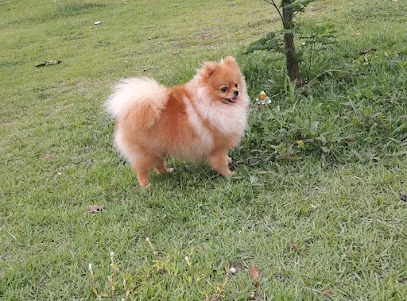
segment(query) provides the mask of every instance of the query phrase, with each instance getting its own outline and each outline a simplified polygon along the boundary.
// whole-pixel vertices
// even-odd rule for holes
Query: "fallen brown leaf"
[[[290,242],[292,247],[296,250],[299,250],[300,248],[298,244],[292,241]]]
[[[328,289],[323,292],[325,296],[326,295],[332,295],[333,293],[334,292],[330,289]]]
[[[43,158],[46,159],[53,158],[54,156],[54,154],[50,154],[46,153],[47,154],[43,154]]]
[[[356,141],[356,138],[352,137],[346,137],[342,139],[345,141],[354,142]]]
[[[256,267],[251,266],[250,269],[250,273],[252,277],[256,282],[259,277],[259,272]]]
[[[90,205],[92,206],[88,206],[88,209],[91,214],[99,213],[103,211],[105,207],[102,205]]]

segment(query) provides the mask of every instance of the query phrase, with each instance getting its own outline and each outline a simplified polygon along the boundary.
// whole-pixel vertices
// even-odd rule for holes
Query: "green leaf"
[[[250,44],[244,54],[248,54],[252,53],[257,50],[265,50],[269,51],[272,50],[280,52],[283,52],[283,42],[281,38],[280,39],[281,34],[278,30],[277,32],[271,32],[266,35],[266,37],[260,39]]]
[[[313,0],[296,0],[290,4],[283,6],[284,9],[288,9],[287,8],[291,9],[295,12],[303,10],[309,3],[315,1]]]

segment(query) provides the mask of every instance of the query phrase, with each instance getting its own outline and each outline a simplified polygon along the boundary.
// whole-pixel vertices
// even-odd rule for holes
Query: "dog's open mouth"
[[[222,98],[224,99],[226,103],[236,103],[238,98],[239,97],[235,96],[232,98]]]

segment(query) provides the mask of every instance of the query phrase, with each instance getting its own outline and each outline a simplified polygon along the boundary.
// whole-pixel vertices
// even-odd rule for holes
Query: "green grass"
[[[92,263],[95,286],[99,293],[112,293],[107,276],[111,274],[109,252],[114,251],[116,301],[132,291],[130,300],[211,300],[225,281],[225,266],[236,267],[237,273],[229,275],[220,300],[247,300],[255,290],[257,300],[404,300],[407,293],[407,203],[400,201],[399,193],[407,191],[407,122],[407,37],[405,15],[406,3],[374,0],[370,4],[347,1],[315,1],[300,18],[302,22],[332,23],[337,31],[337,44],[315,53],[313,66],[306,65],[310,52],[304,51],[303,75],[308,84],[293,91],[285,81],[284,59],[281,55],[261,51],[243,55],[247,45],[279,27],[279,19],[272,7],[261,1],[174,1],[62,1],[31,1],[13,0],[0,3],[0,159],[3,164],[0,169],[0,300],[88,300],[94,298],[88,266]],[[101,106],[120,77],[153,76],[167,85],[183,83],[204,60],[216,60],[230,54],[237,56],[246,76],[252,99],[263,89],[272,97],[272,104],[268,108],[250,110],[250,127],[241,147],[232,153],[236,175],[230,180],[223,179],[205,167],[170,159],[168,163],[177,169],[171,176],[151,176],[152,189],[132,190],[136,177],[112,148],[112,123],[103,111]],[[94,204],[106,206],[103,213],[90,215],[86,207]],[[38,68],[34,65],[53,59],[62,61],[60,65]],[[257,287],[249,272],[250,265],[260,271]],[[363,56],[360,52],[372,48],[377,49]],[[154,251],[146,240],[151,239]]]

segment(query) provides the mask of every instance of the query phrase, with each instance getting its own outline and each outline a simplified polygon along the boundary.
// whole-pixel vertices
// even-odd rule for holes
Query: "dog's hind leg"
[[[149,183],[148,174],[150,170],[156,167],[157,163],[157,158],[148,154],[140,152],[138,152],[131,164],[131,167],[133,171],[137,174],[137,178],[139,185],[143,188],[147,188],[149,187]]]
[[[132,164],[132,170],[136,173],[138,182],[141,188],[148,188],[149,186],[149,181],[148,176],[149,168],[148,166],[144,164],[140,164],[139,162],[136,162]]]
[[[155,169],[156,173],[160,175],[161,174],[165,174],[172,173],[174,170],[174,168],[168,168],[166,167],[163,159],[158,159],[157,165],[156,165]]]

